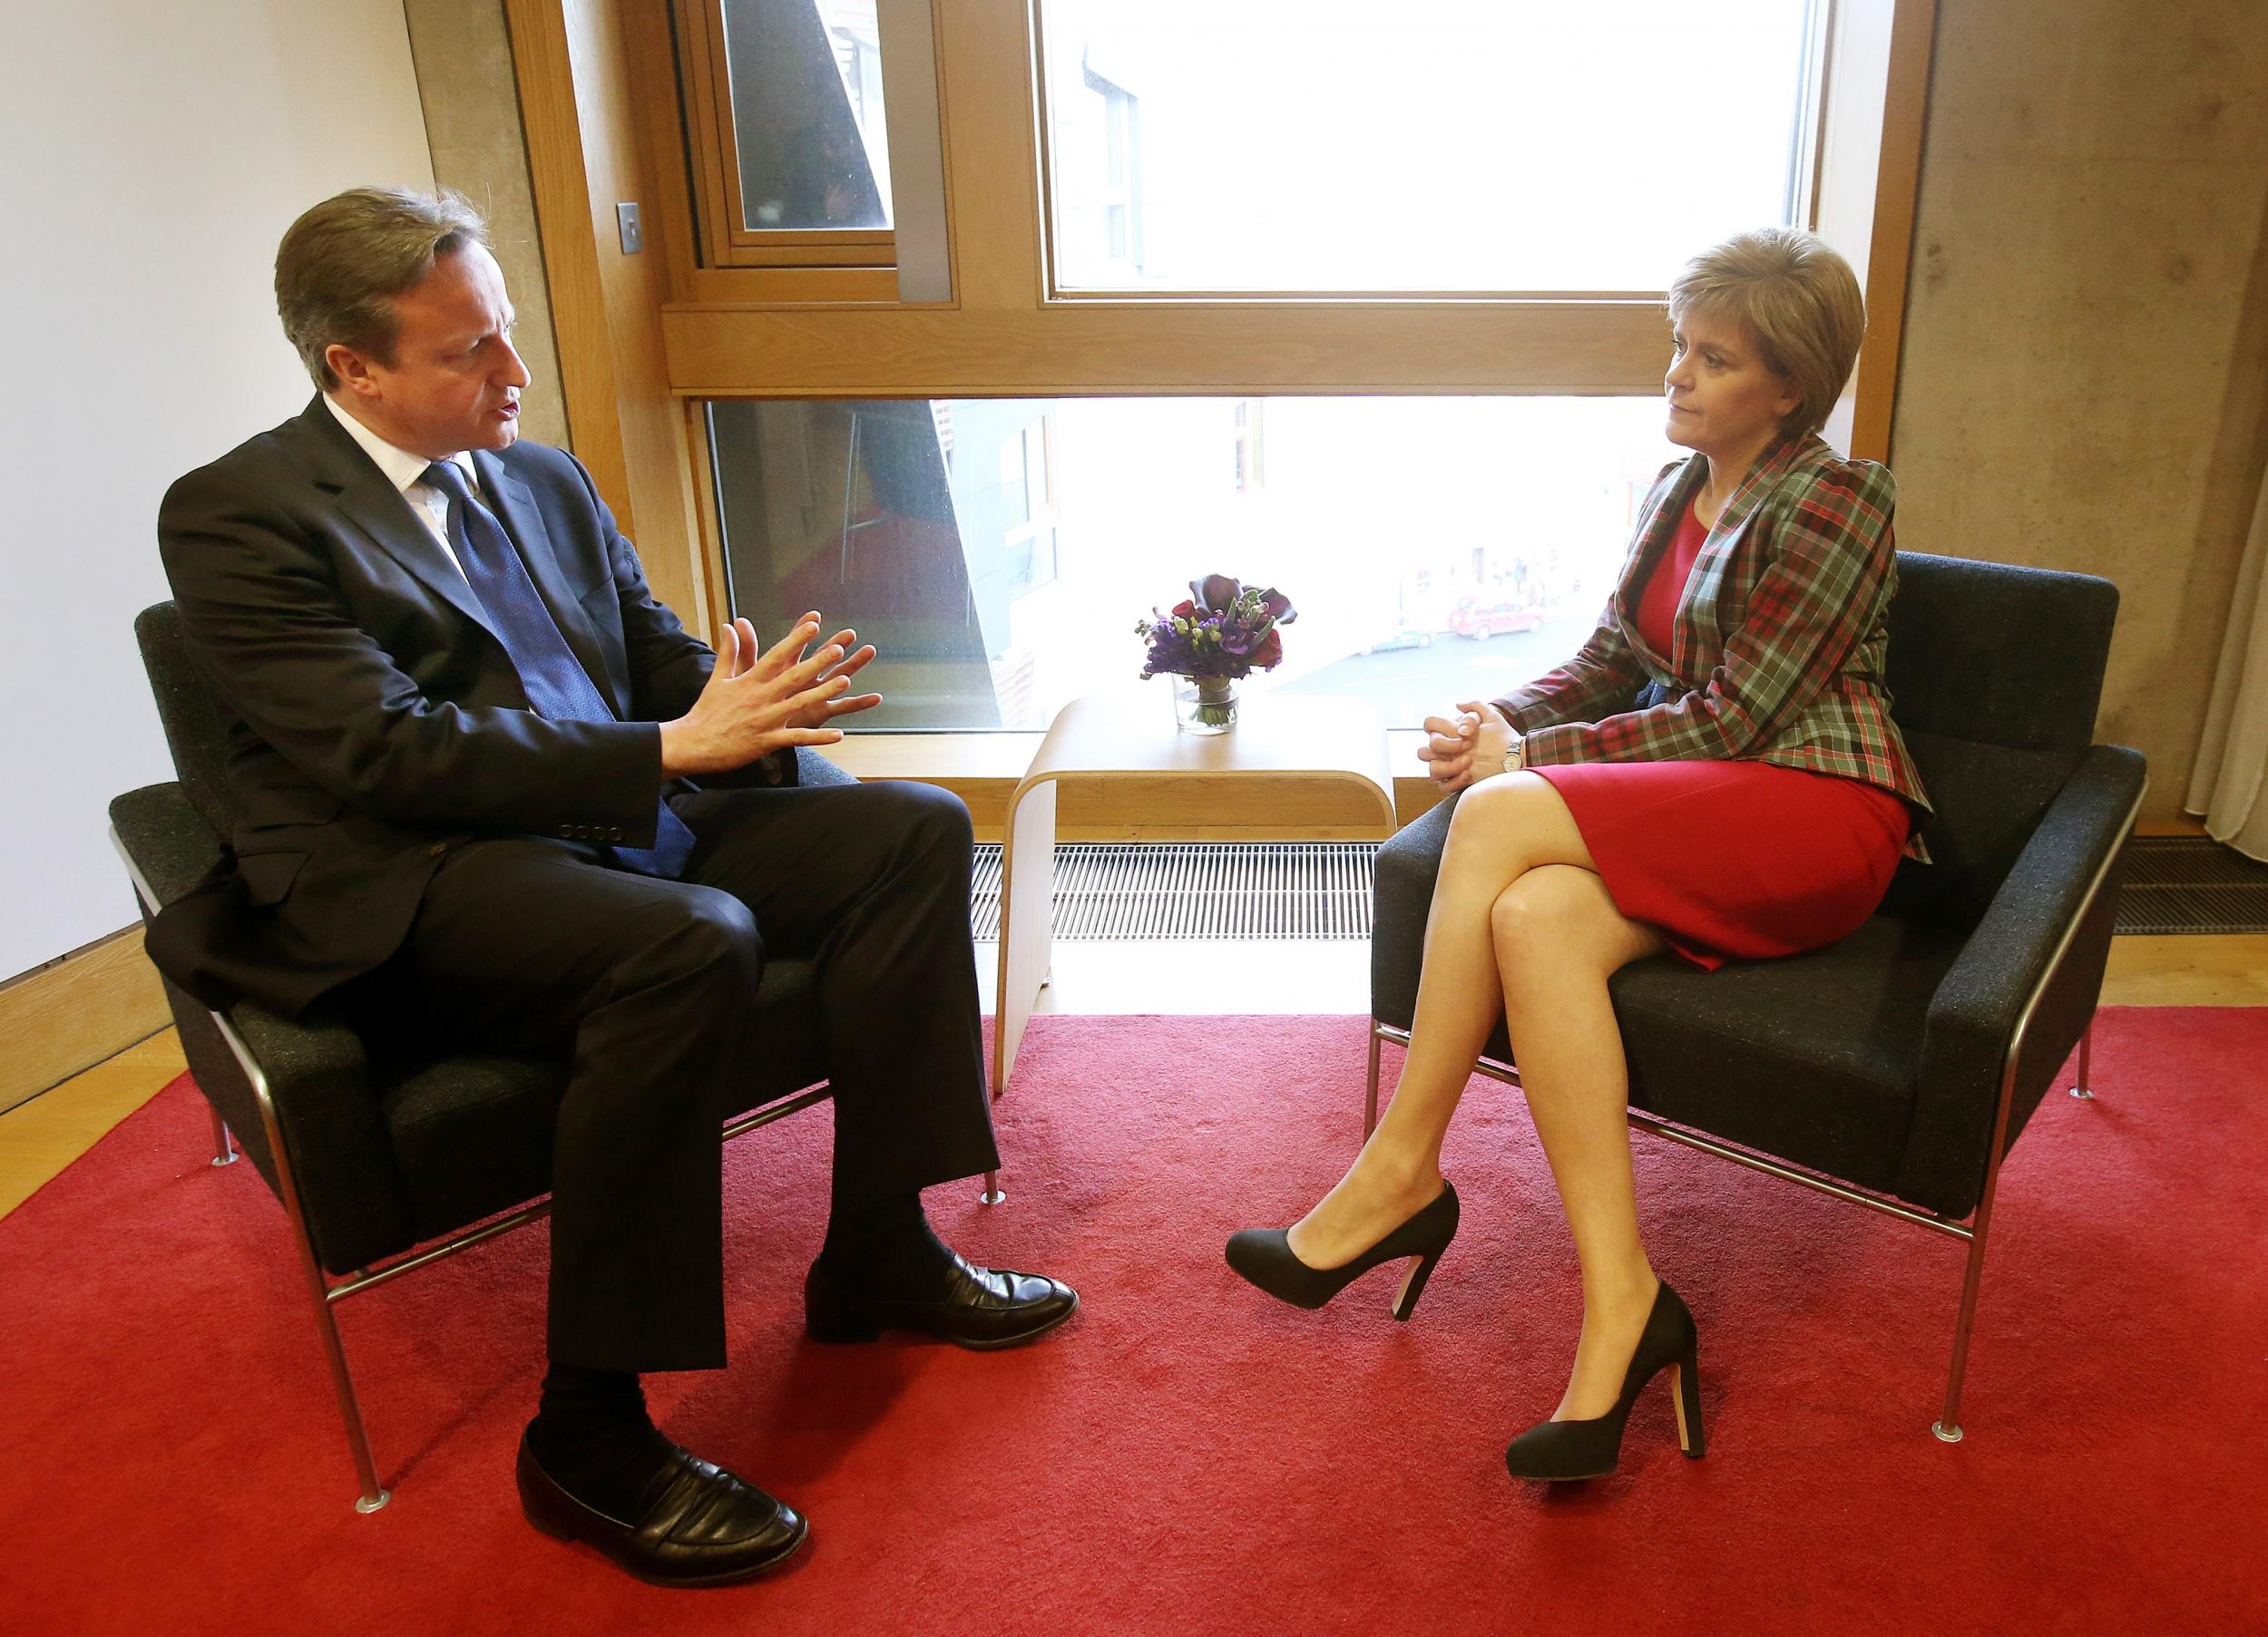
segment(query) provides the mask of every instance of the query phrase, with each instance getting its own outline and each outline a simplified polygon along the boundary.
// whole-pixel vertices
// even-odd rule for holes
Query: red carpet
[[[203,1105],[180,1082],[0,1225],[0,1632],[2230,1632],[2268,1630],[2267,1147],[2258,1095],[2268,1010],[2107,1011],[2094,1056],[2098,1103],[2052,1096],[2007,1173],[1958,1447],[1931,1438],[1958,1290],[1960,1246],[1644,1138],[1640,1188],[1657,1258],[1697,1312],[1713,1454],[1681,1460],[1660,1387],[1642,1405],[1615,1478],[1552,1493],[1514,1487],[1500,1465],[1506,1439],[1557,1400],[1575,1334],[1572,1253],[1517,1096],[1482,1082],[1451,1138],[1465,1227],[1410,1326],[1392,1324],[1383,1272],[1313,1315],[1274,1305],[1233,1280],[1219,1248],[1233,1227],[1294,1215],[1335,1177],[1357,1139],[1364,1024],[1359,1018],[1037,1018],[999,1117],[1011,1201],[987,1213],[963,1185],[932,1194],[940,1231],[974,1256],[1061,1272],[1082,1289],[1082,1315],[1041,1347],[989,1358],[914,1342],[821,1350],[799,1338],[798,1281],[819,1234],[828,1137],[824,1116],[801,1116],[728,1150],[734,1369],[658,1380],[663,1425],[808,1510],[814,1542],[784,1575],[719,1593],[662,1593],[531,1531],[515,1515],[509,1462],[539,1371],[543,1229],[515,1235],[345,1306],[343,1326],[395,1504],[363,1518],[279,1210],[250,1167],[209,1168]]]

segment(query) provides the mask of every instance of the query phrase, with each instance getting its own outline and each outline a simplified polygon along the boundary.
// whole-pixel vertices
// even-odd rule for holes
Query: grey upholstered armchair
[[[1956,1442],[1964,1370],[1999,1167],[2076,1042],[2081,1047],[2075,1096],[2089,1096],[2087,1047],[2111,940],[2120,857],[2145,792],[2145,759],[2133,750],[2091,743],[2117,600],[2116,588],[2097,578],[1901,552],[1900,590],[1891,614],[1890,678],[1897,716],[1937,811],[1922,830],[1935,863],[1902,865],[1879,913],[1840,944],[1783,960],[1732,964],[1709,974],[1667,956],[1628,966],[1609,986],[1628,1059],[1633,1125],[1967,1242],[1970,1249],[1938,1437]],[[1407,1042],[1415,1000],[1425,920],[1454,801],[1442,804],[1385,843],[1377,862],[1366,1131],[1376,1122],[1380,1042]],[[1481,1070],[1517,1086],[1510,1043],[1500,1021]]]
[[[420,1050],[414,1028],[367,1040],[333,1009],[289,1022],[247,1002],[218,1013],[168,982],[167,995],[193,1078],[212,1108],[217,1165],[234,1161],[233,1135],[281,1203],[314,1300],[317,1322],[362,1489],[357,1508],[367,1513],[386,1504],[332,1311],[337,1302],[546,1213],[553,1116],[567,1077],[564,1064],[512,1056],[435,1055]],[[221,768],[226,726],[221,709],[186,648],[177,611],[170,601],[143,611],[135,628],[180,779],[122,794],[111,804],[112,838],[132,878],[145,919],[191,889],[220,858],[230,823]],[[768,962],[758,994],[759,1026],[767,1049],[747,1092],[752,1110],[723,1127],[728,1137],[778,1119],[827,1096],[808,961]],[[798,752],[798,780],[807,784],[852,783],[850,777],[808,750]]]

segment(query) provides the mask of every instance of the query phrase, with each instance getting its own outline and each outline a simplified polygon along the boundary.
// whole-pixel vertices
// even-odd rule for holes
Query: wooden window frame
[[[641,542],[657,590],[700,625],[722,613],[722,541],[709,493],[703,398],[1381,395],[1655,395],[1667,351],[1659,292],[1354,294],[1231,293],[1176,297],[1057,294],[1047,277],[1036,0],[932,0],[952,277],[949,300],[901,303],[892,266],[818,266],[809,259],[731,266],[700,243],[697,198],[713,220],[727,198],[723,171],[700,152],[719,105],[709,0],[507,0],[576,446],[624,519],[637,491]],[[1936,0],[1831,0],[1821,27],[1828,63],[1809,190],[1820,230],[1851,255],[1869,292],[1871,325],[1854,383],[1829,427],[1857,455],[1887,454]],[[924,770],[983,805],[1013,760],[1013,734],[988,751],[970,749],[979,735],[873,735],[847,742],[846,764],[886,777]],[[642,267],[614,244],[612,200],[644,200],[650,231]]]
[[[676,131],[679,69],[646,26],[631,25],[656,167],[670,291],[661,318],[671,391],[684,396],[1242,395],[1364,394],[1653,395],[1667,348],[1660,292],[1201,292],[1168,295],[1058,290],[1045,265],[1049,203],[1041,125],[1044,84],[1035,0],[957,0],[934,9],[953,279],[950,300],[903,305],[888,268],[710,266],[695,245],[693,197],[721,186],[686,133],[700,129],[706,72],[693,56],[684,73],[687,125]],[[1818,200],[1821,229],[1853,250],[1872,297],[1873,325],[1840,427],[1857,453],[1885,452],[1934,0],[1830,0],[1818,28],[1828,58],[1817,141],[1799,190]],[[1843,62],[1855,40],[1871,73],[1888,54],[1890,87],[1851,115],[1834,89],[1859,80]],[[720,15],[719,0],[673,0],[681,17]],[[708,32],[681,23],[679,34],[698,51]]]
[[[677,95],[681,95],[688,148],[692,162],[704,265],[719,268],[894,268],[896,238],[888,229],[763,229],[747,227],[739,203],[744,196],[731,90],[722,0],[674,0],[675,34],[681,67]]]

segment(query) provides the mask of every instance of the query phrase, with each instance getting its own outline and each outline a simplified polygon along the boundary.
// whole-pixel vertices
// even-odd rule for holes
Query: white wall
[[[431,170],[400,0],[73,0],[72,5],[9,5],[0,23],[0,145],[10,172],[0,239],[0,546],[10,592],[0,608],[0,979],[24,972],[132,921],[132,892],[106,839],[106,804],[116,793],[172,775],[132,634],[133,613],[167,594],[152,530],[159,500],[172,479],[298,411],[313,390],[279,330],[270,287],[275,243],[298,211],[341,188],[366,182],[430,183]]]

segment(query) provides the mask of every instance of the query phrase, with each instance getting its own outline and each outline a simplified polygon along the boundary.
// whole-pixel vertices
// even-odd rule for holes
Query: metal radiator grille
[[[1367,939],[1371,933],[1372,886],[1376,843],[1068,843],[1058,845],[1053,931],[1057,938],[1101,940],[1169,940]],[[2138,837],[2131,839],[2115,930],[2122,935],[2268,933],[2268,867],[2203,837]],[[975,938],[990,941],[999,938],[1001,847],[991,843],[977,846],[971,916]]]
[[[1057,846],[1052,927],[1057,939],[1100,940],[1361,940],[1369,938],[1375,843],[1067,843]],[[997,844],[977,846],[971,911],[974,936],[981,940],[998,940],[1002,849]]]
[[[2203,934],[2245,934],[2268,932],[2268,867],[2207,837],[2136,837],[2128,842],[2126,875],[2117,909],[2115,931],[2123,935]]]

